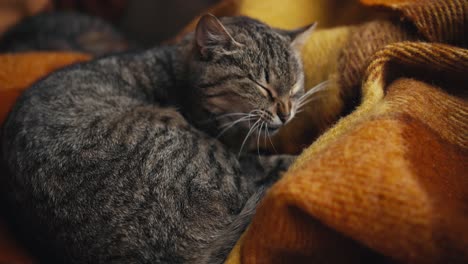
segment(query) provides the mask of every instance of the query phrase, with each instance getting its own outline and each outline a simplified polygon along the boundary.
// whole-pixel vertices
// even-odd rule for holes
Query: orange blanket
[[[0,0],[0,35],[7,30],[12,26],[17,23],[26,16],[30,16],[49,9],[51,8],[51,0]]]
[[[400,19],[375,21],[360,25],[323,30],[311,37],[303,52],[308,87],[327,79],[331,87],[324,101],[311,105],[301,120],[284,131],[277,140],[282,149],[294,152],[313,137],[313,127],[322,122],[326,131],[306,149],[286,175],[269,192],[260,205],[252,224],[231,253],[227,263],[378,263],[395,261],[405,263],[468,263],[468,71],[468,2],[463,0],[389,1],[365,0],[367,5],[381,5]],[[329,115],[317,123],[321,113],[342,113],[351,110],[350,114],[337,121],[327,122]]]

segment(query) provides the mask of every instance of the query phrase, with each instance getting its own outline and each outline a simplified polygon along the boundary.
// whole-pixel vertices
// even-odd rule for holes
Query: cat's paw
[[[264,156],[260,158],[260,161],[267,175],[272,178],[276,179],[282,177],[287,171],[292,163],[296,160],[297,156],[283,154],[281,155]]]

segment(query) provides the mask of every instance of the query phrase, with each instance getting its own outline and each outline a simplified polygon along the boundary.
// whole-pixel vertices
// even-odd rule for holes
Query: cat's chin
[[[268,130],[269,133],[277,133],[280,129],[282,127],[267,127],[266,130]]]
[[[217,137],[220,141],[234,150],[238,151],[242,144],[248,146],[252,144],[256,146],[254,143],[264,139],[265,138],[270,138],[278,133],[283,126],[279,126],[269,125],[267,126],[265,125],[261,127],[261,130],[256,129],[251,132],[251,127],[247,126],[239,126],[234,129],[229,129],[223,132],[223,129],[218,129],[215,134],[221,134],[221,136]],[[249,148],[244,146],[244,151]],[[257,149],[257,147],[254,148]]]
[[[274,126],[268,125],[270,126],[264,126],[259,130],[253,131],[252,136],[258,137],[258,134],[263,135],[266,133],[270,135],[271,136],[279,132],[279,130],[284,126]],[[244,131],[246,135],[249,131],[249,128],[247,127],[242,131]],[[242,132],[241,133],[242,135]]]
[[[268,127],[264,128],[270,135],[276,135],[274,134],[278,133],[282,126],[266,126]]]

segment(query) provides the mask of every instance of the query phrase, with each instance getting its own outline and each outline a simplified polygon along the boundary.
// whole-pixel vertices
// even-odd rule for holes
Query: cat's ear
[[[195,33],[195,44],[198,50],[202,55],[206,55],[207,51],[216,47],[220,47],[224,49],[229,49],[232,45],[239,46],[241,45],[234,40],[220,21],[213,15],[209,14],[204,14],[200,19],[197,25]]]
[[[282,35],[287,35],[291,40],[291,46],[296,49],[301,49],[306,42],[310,36],[315,30],[317,26],[318,22],[311,23],[312,24],[292,30],[281,30],[280,33],[284,34]]]

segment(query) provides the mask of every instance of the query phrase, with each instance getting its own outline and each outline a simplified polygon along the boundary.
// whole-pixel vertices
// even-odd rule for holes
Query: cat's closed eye
[[[274,100],[275,96],[273,91],[264,85],[263,85],[259,82],[252,78],[249,79],[256,84],[256,86],[264,96],[271,100]]]
[[[291,88],[290,92],[290,96],[293,97],[297,97],[300,93],[302,86],[298,83],[297,83]]]

